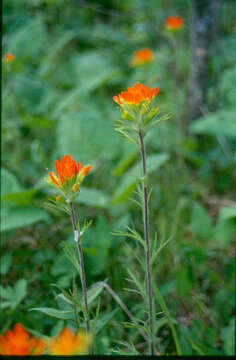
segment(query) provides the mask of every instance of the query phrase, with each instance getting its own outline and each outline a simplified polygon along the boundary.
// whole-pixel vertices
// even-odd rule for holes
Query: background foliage
[[[158,242],[173,238],[156,259],[154,267],[155,281],[164,297],[177,328],[183,354],[206,354],[233,355],[235,323],[234,319],[235,269],[233,240],[236,228],[235,181],[236,96],[236,70],[235,65],[236,47],[235,26],[232,20],[236,10],[236,4],[232,1],[223,2],[219,20],[220,34],[218,49],[210,49],[209,80],[207,91],[207,106],[201,118],[191,124],[186,135],[187,82],[190,65],[189,34],[190,13],[189,2],[185,0],[147,1],[136,0],[95,2],[51,0],[10,0],[3,3],[3,55],[7,52],[13,53],[16,60],[7,64],[2,61],[2,145],[3,149],[1,178],[2,222],[1,289],[1,333],[18,321],[28,328],[46,336],[57,334],[65,324],[73,325],[72,321],[55,313],[50,316],[29,309],[37,307],[50,307],[65,310],[52,283],[67,289],[71,288],[76,271],[63,253],[62,242],[73,243],[72,230],[69,216],[45,209],[44,202],[52,192],[45,184],[46,168],[52,169],[55,159],[67,153],[79,160],[93,165],[93,172],[87,177],[78,199],[77,209],[81,218],[93,219],[93,223],[83,240],[88,285],[106,279],[135,315],[142,314],[143,307],[138,294],[125,292],[128,265],[139,278],[143,274],[133,254],[139,254],[138,245],[128,238],[113,236],[112,232],[134,225],[142,234],[142,219],[138,208],[130,199],[141,169],[138,153],[134,145],[124,142],[114,130],[114,123],[120,115],[111,97],[137,81],[160,88],[159,101],[161,112],[170,114],[170,119],[152,131],[147,139],[148,163],[152,193],[150,200],[152,238],[156,232]],[[131,353],[120,341],[139,343],[139,351],[143,351],[143,341],[134,329],[125,327],[121,322],[129,320],[105,290],[101,294],[101,329],[96,338],[95,347],[98,354],[113,354],[117,351]],[[184,28],[176,39],[177,49],[176,54],[164,32],[164,18],[176,13],[184,18]],[[176,352],[166,319],[161,313],[157,331],[160,353],[170,354]],[[155,62],[146,67],[132,68],[130,64],[134,50],[149,46],[156,54]],[[178,79],[174,80],[173,63],[177,66]]]

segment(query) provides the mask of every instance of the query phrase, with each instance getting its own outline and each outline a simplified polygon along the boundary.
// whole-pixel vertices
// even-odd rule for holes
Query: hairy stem
[[[85,272],[83,256],[82,249],[79,239],[79,235],[76,224],[76,220],[74,208],[72,203],[71,202],[69,203],[71,211],[71,216],[72,224],[74,232],[74,239],[76,242],[78,248],[79,258],[81,270],[81,279],[83,295],[84,299],[84,303],[86,314],[86,326],[87,334],[89,331],[89,316],[88,312],[87,293],[86,280],[85,276]]]
[[[144,234],[146,246],[146,285],[148,298],[149,316],[149,328],[151,336],[149,338],[149,351],[150,355],[153,355],[153,320],[152,297],[152,287],[151,282],[150,259],[150,254],[149,231],[149,225],[148,206],[147,191],[146,180],[145,175],[146,177],[146,156],[145,149],[142,132],[139,130],[139,136],[141,152],[143,172],[143,208],[144,230]]]
[[[121,307],[128,316],[133,323],[137,325],[138,325],[137,321],[136,320],[133,316],[131,312],[130,312],[128,308],[120,298],[108,284],[104,282],[103,284],[104,286],[114,299]],[[149,340],[148,336],[144,331],[139,328],[137,329],[147,342]]]

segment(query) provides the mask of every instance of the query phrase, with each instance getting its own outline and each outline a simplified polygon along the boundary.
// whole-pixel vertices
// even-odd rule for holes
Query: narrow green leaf
[[[181,355],[181,350],[176,330],[174,326],[174,324],[167,307],[164,299],[159,289],[155,283],[153,281],[153,287],[159,303],[162,310],[165,314],[168,320],[169,324],[172,334],[175,343],[177,355]]]
[[[146,297],[145,292],[141,283],[140,282],[128,267],[127,271],[130,276],[132,280],[135,284],[139,290],[145,300]]]
[[[104,281],[106,283],[107,280],[104,280],[103,282],[99,282],[92,285],[88,290],[87,295],[88,305],[90,305],[99,295],[102,291],[104,287]]]
[[[69,244],[65,242],[62,243],[62,244],[65,255],[69,260],[75,266],[81,276],[81,270],[80,265],[78,259],[78,251],[76,247],[76,244]]]
[[[151,259],[151,265],[153,265],[153,264],[161,250],[173,239],[173,236],[170,236],[169,239],[168,239],[164,242],[159,247],[155,252],[153,252]]]
[[[85,309],[81,303],[74,297],[76,296],[71,296],[68,292],[63,289],[63,288],[56,284],[50,284],[53,286],[59,289],[67,300],[69,301],[71,305],[73,304],[77,306],[78,306],[79,309],[85,314],[86,314]]]
[[[72,310],[60,310],[52,308],[44,307],[37,307],[29,310],[30,311],[38,311],[50,316],[60,319],[68,320],[72,320],[74,317],[74,311]]]
[[[94,336],[98,334],[101,329],[103,329],[103,328],[111,318],[115,315],[118,310],[119,309],[116,309],[111,312],[103,316],[99,319],[97,320],[96,325],[94,331]],[[93,319],[91,322],[93,323]]]

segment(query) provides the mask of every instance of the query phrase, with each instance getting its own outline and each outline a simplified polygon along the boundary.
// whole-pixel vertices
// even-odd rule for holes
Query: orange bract
[[[79,331],[74,335],[70,329],[66,327],[61,331],[61,332],[55,339],[51,339],[49,342],[48,347],[49,353],[52,355],[68,355],[85,354],[87,350],[90,343],[90,336],[85,334],[83,331]]]
[[[24,328],[20,323],[14,325],[13,330],[5,332],[5,335],[0,335],[0,354],[3,355],[41,355],[44,350],[45,344],[43,340],[40,340],[35,337],[30,337],[30,335]]]
[[[154,61],[154,55],[153,51],[148,48],[144,48],[135,52],[133,57],[132,64],[135,65],[140,65],[152,62]]]
[[[124,102],[129,105],[129,104],[133,104],[138,105],[142,102],[147,101],[149,104],[158,93],[160,88],[156,87],[152,89],[151,90],[149,86],[145,86],[139,83],[138,83],[133,86],[134,87],[129,87],[127,90],[122,92],[116,96],[113,97],[113,100],[122,106],[124,104],[121,102]]]
[[[11,53],[7,53],[5,56],[5,61],[8,62],[12,62],[15,58],[15,56]]]
[[[171,30],[180,29],[182,27],[183,23],[183,19],[179,16],[169,16],[171,17],[167,17],[165,21],[166,27],[167,28]]]
[[[87,165],[82,168],[82,166],[80,162],[79,161],[76,165],[76,161],[67,154],[64,156],[65,157],[55,161],[55,166],[56,172],[58,176],[56,176],[54,172],[49,172],[49,176],[50,178],[56,186],[60,187],[60,186],[65,184],[66,180],[70,179],[74,177],[77,177],[77,175],[81,175],[82,178],[86,176],[91,169],[93,167]]]

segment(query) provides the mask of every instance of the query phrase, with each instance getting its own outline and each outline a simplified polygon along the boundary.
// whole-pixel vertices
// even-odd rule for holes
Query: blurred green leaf
[[[12,262],[12,253],[9,252],[5,254],[6,255],[1,256],[0,265],[0,273],[3,275],[5,275],[9,270],[11,266]]]
[[[92,164],[93,165],[96,160],[109,159],[114,157],[119,149],[118,145],[120,140],[115,133],[111,123],[108,119],[104,119],[101,115],[99,109],[89,108],[85,111],[85,110],[76,113],[63,115],[59,121],[57,133],[57,141],[58,153],[61,155],[68,153],[77,160],[79,156],[79,160],[83,162]]]
[[[45,58],[42,61],[41,66],[39,72],[41,76],[45,76],[48,72],[53,71],[55,68],[55,62],[56,62],[61,51],[64,50],[65,46],[74,38],[75,34],[76,33],[71,32],[67,32],[61,35],[51,47]]]
[[[227,206],[223,207],[220,211],[218,221],[222,221],[233,218],[236,218],[236,206]]]
[[[4,209],[4,211],[1,215],[1,231],[7,231],[28,226],[33,224],[37,222],[44,221],[48,222],[50,218],[49,217],[48,213],[47,213],[43,210],[40,208],[32,206],[23,206],[21,207],[13,207],[9,210],[10,209]]]
[[[232,138],[236,138],[236,124],[235,119],[236,113],[236,109],[233,108],[229,110],[220,110],[213,114],[201,118],[193,123],[190,127],[191,132],[195,134],[206,134],[216,136],[226,136]]]
[[[85,256],[85,265],[88,270],[87,271],[93,276],[101,274],[105,269],[107,265],[108,257],[109,253],[109,249],[111,245],[111,235],[110,228],[107,222],[103,216],[99,216],[95,227],[90,227],[86,232],[82,241],[82,245],[84,250]],[[91,253],[90,250],[94,250]]]
[[[25,279],[21,279],[17,281],[13,287],[5,287],[7,288],[0,287],[0,296],[9,301],[2,301],[1,303],[1,307],[4,308],[9,307],[13,309],[24,299],[27,294],[27,282]]]
[[[212,230],[211,221],[209,216],[205,209],[204,210],[203,206],[196,202],[195,201],[193,208],[191,218],[191,226],[192,230],[196,236],[202,239],[210,239],[212,235]]]
[[[4,168],[1,168],[1,197],[2,197],[7,194],[18,192],[21,190],[20,184],[19,183],[15,175],[14,176],[11,172]]]
[[[230,321],[228,325],[222,329],[221,334],[221,338],[224,343],[224,350],[226,355],[229,356],[234,356],[235,354],[235,317],[233,317]]]
[[[69,261],[68,263],[68,261],[63,253],[62,254],[58,254],[58,255],[54,260],[51,268],[51,272],[53,276],[56,276],[64,274],[70,275],[71,279],[74,275],[78,274],[77,273],[75,269]]]
[[[36,189],[31,189],[27,190],[23,190],[20,192],[18,192],[7,194],[3,196],[2,195],[2,199],[14,204],[19,205],[28,205],[33,202],[32,201],[37,191]]]
[[[80,100],[80,97],[86,96],[100,86],[112,81],[114,78],[119,76],[120,74],[118,69],[112,65],[108,59],[96,51],[81,54],[76,58],[77,62],[75,68],[77,71],[77,78],[79,79],[79,83],[78,87],[70,91],[69,92],[55,109],[54,114],[55,117],[60,116],[61,113],[70,108]],[[93,65],[96,64],[96,66]]]
[[[107,207],[109,199],[108,198],[108,197],[103,191],[94,189],[92,188],[80,187],[80,192],[79,196],[75,199],[75,202],[89,206],[97,207],[99,208],[103,208]]]
[[[28,21],[20,28],[17,31],[13,32],[10,38],[8,46],[8,50],[15,55],[17,61],[27,57],[33,58],[38,57],[41,51],[46,49],[48,44],[47,39],[46,32],[46,28],[42,20],[42,18],[38,17],[34,17]]]
[[[21,117],[21,120],[32,126],[37,127],[38,120],[36,116],[29,120],[29,114],[34,114],[38,115],[41,114],[45,114],[48,118],[48,112],[55,99],[55,94],[52,90],[48,83],[44,82],[39,79],[34,77],[30,74],[21,73],[15,76],[13,86],[15,95],[17,98],[19,103],[23,108],[27,115]]]
[[[234,240],[236,232],[236,219],[234,218],[227,218],[229,219],[223,221],[219,221],[214,229],[214,237],[221,247],[224,247],[229,243]]]
[[[15,301],[16,303],[20,303],[21,300],[26,296],[27,288],[27,283],[25,279],[20,279],[20,280],[16,282],[14,289],[15,293]]]

